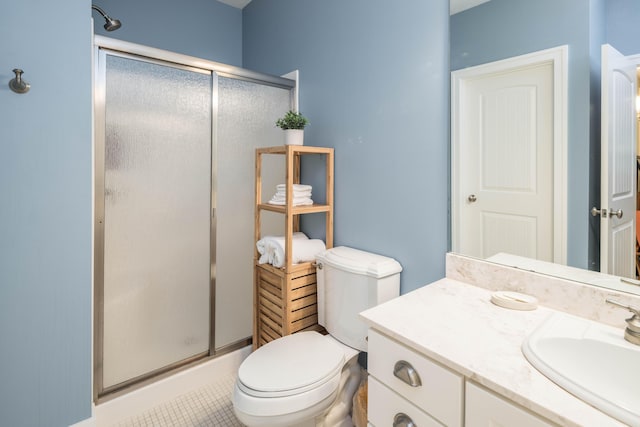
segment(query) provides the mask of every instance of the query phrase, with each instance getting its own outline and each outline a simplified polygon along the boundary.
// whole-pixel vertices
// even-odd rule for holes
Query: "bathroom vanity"
[[[369,328],[369,390],[368,413],[370,424],[374,426],[434,426],[483,426],[494,425],[517,426],[622,426],[626,425],[579,399],[551,381],[532,366],[523,355],[521,347],[526,337],[556,311],[565,312],[615,326],[623,336],[627,312],[610,306],[603,300],[613,297],[634,305],[640,305],[640,297],[520,270],[448,253],[446,278],[361,313]],[[490,300],[494,290],[510,290],[536,296],[540,304],[537,309],[528,311],[507,309],[493,304]]]

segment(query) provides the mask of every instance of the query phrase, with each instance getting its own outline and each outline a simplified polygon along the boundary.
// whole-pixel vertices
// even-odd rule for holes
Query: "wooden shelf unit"
[[[258,264],[259,254],[256,249],[254,255],[255,272],[254,277],[254,326],[253,343],[254,349],[280,337],[304,330],[323,330],[317,323],[317,285],[315,265],[311,262],[292,264],[292,234],[299,230],[299,215],[318,213],[325,213],[325,244],[327,248],[333,247],[333,218],[334,148],[289,145],[256,149],[255,192],[255,218],[254,231],[255,243],[261,238],[261,212],[268,211],[283,214],[285,225],[285,264],[281,269],[268,264]],[[308,206],[292,206],[293,184],[300,184],[300,161],[301,155],[315,155],[325,156],[326,182],[325,204],[316,204]],[[263,155],[284,155],[286,166],[285,184],[287,197],[285,206],[262,203],[262,159]]]

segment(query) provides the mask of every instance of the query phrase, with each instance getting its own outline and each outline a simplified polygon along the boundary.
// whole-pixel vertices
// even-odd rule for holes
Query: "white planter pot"
[[[285,145],[303,145],[304,131],[303,129],[285,129]]]

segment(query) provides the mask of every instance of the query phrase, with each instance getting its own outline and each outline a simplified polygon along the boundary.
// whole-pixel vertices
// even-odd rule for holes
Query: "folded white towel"
[[[294,197],[301,197],[305,196],[307,197],[311,197],[312,193],[311,191],[294,191],[293,194]],[[278,190],[274,195],[275,196],[282,197],[286,197],[286,193],[287,192]]]
[[[313,200],[307,197],[303,197],[301,198],[294,198],[292,202],[292,206],[301,206],[312,205],[314,204]],[[275,197],[268,201],[269,204],[278,205],[282,205],[282,206],[286,205],[286,199],[278,198],[275,198]]]
[[[284,201],[286,200],[286,196],[285,195],[275,194],[276,195],[272,196],[271,200]],[[293,199],[300,199],[307,198],[311,198],[311,196],[309,195],[295,195],[294,194]]]
[[[312,192],[312,186],[299,184],[292,184],[293,195],[292,205],[295,206],[314,205],[311,198]],[[278,184],[276,187],[276,194],[270,199],[269,204],[280,205],[286,205],[287,196],[286,193],[286,184]]]
[[[294,192],[299,191],[312,191],[312,185],[294,184],[292,186]],[[276,190],[282,190],[284,193],[286,190],[286,184],[280,184],[276,185]]]
[[[272,263],[274,255],[274,248],[278,245],[284,246],[284,237],[278,236],[265,236],[256,242],[256,246],[259,254],[261,255],[259,259],[259,264]],[[308,237],[304,233],[300,232],[295,232],[291,235],[293,240],[308,240]]]

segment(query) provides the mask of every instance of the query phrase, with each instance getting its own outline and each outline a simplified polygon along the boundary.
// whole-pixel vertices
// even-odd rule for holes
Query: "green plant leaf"
[[[277,126],[283,129],[304,129],[309,123],[308,119],[304,117],[301,113],[289,110],[284,116],[276,121],[276,126]]]

